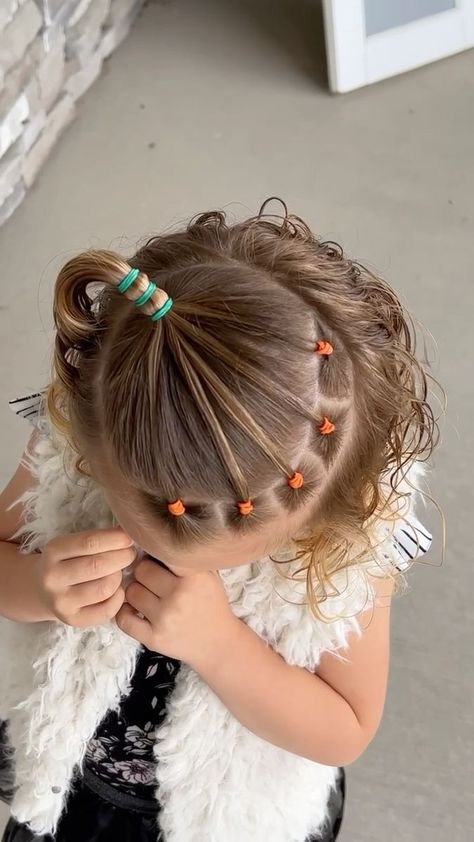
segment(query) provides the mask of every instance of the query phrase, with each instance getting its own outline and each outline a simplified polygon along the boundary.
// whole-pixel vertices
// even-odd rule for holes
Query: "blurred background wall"
[[[75,104],[100,74],[104,61],[126,36],[144,0],[0,0],[0,225],[11,215],[21,202],[62,132],[75,116]]]

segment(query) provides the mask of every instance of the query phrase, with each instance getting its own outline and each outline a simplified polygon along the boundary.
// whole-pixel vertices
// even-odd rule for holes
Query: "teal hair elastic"
[[[151,297],[157,288],[155,284],[150,280],[148,286],[146,289],[135,301],[134,303],[136,307],[139,307],[146,303]]]
[[[151,315],[151,321],[157,321],[164,317],[169,311],[173,305],[173,300],[170,296],[162,306]]]
[[[118,285],[117,289],[119,293],[124,294],[130,287],[133,284],[140,273],[139,269],[132,268],[123,278]]]
[[[140,270],[136,268],[131,268],[127,274],[122,279],[116,287],[119,293],[124,294],[133,284],[140,274]],[[146,288],[134,301],[135,307],[140,307],[149,301],[157,290],[156,284],[152,281],[148,280],[148,284]],[[157,321],[164,317],[169,311],[173,305],[173,298],[167,297],[165,301],[151,316],[152,321]],[[168,295],[163,290],[159,290],[162,296]]]

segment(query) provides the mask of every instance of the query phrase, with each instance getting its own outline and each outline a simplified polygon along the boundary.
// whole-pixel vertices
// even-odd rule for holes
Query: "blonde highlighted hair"
[[[415,356],[415,333],[412,320],[389,285],[357,262],[348,259],[338,245],[318,239],[300,218],[286,214],[282,219],[263,215],[230,225],[222,212],[210,212],[193,219],[184,231],[151,238],[129,262],[109,251],[88,251],[70,260],[61,271],[55,286],[54,309],[56,333],[53,377],[47,400],[51,417],[83,458],[94,444],[105,452],[144,510],[161,521],[177,542],[208,541],[225,529],[251,529],[314,498],[314,515],[299,543],[302,568],[306,571],[309,598],[315,612],[327,596],[333,575],[355,563],[373,517],[389,516],[405,494],[401,484],[408,465],[430,455],[438,431],[428,399],[427,373]],[[175,301],[172,308],[160,322],[149,319],[157,301],[136,308],[133,303],[147,286],[149,278]],[[141,271],[134,285],[122,296],[116,287],[133,266]],[[179,518],[170,511],[169,502],[185,501]],[[329,343],[333,353],[315,353],[317,341]],[[335,425],[334,433],[323,435],[325,418]],[[297,471],[304,476],[303,484],[287,482]],[[253,503],[243,516],[238,501]]]

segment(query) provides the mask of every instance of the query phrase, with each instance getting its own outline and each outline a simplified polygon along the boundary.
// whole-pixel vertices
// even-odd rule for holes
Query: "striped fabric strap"
[[[9,406],[14,413],[28,421],[35,426],[40,418],[43,398],[43,393],[34,393],[34,394],[24,397],[17,398],[9,401]]]
[[[425,526],[420,522],[416,516],[411,515],[405,520],[401,520],[395,525],[393,533],[394,548],[400,560],[396,567],[401,571],[406,570],[412,562],[427,553],[431,546],[432,542],[432,536]]]

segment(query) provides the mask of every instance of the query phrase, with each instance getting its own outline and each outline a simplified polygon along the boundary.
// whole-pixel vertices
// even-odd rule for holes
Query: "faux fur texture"
[[[167,718],[156,734],[157,796],[161,805],[160,824],[167,842],[301,842],[323,826],[329,793],[337,771],[289,753],[257,737],[239,723],[195,672],[183,663],[168,704]],[[38,834],[54,833],[74,774],[83,762],[86,745],[109,710],[115,708],[127,692],[134,672],[139,645],[120,631],[115,624],[84,630],[70,628],[60,623],[24,624],[1,619],[0,676],[0,719],[8,720],[9,740],[15,751],[15,790],[11,813]],[[358,633],[357,614],[372,600],[363,568],[351,569],[343,596],[329,601],[325,608],[337,619],[330,623],[316,621],[305,605],[304,583],[282,578],[271,561],[267,558],[258,563],[220,572],[233,611],[290,663],[314,671],[324,651],[342,652],[351,633]],[[91,480],[77,474],[64,443],[52,437],[45,424],[30,460],[38,485],[24,496],[28,522],[23,531],[25,552],[40,549],[56,535],[111,524],[111,515],[100,488]],[[388,537],[382,551],[389,559],[392,544]]]

